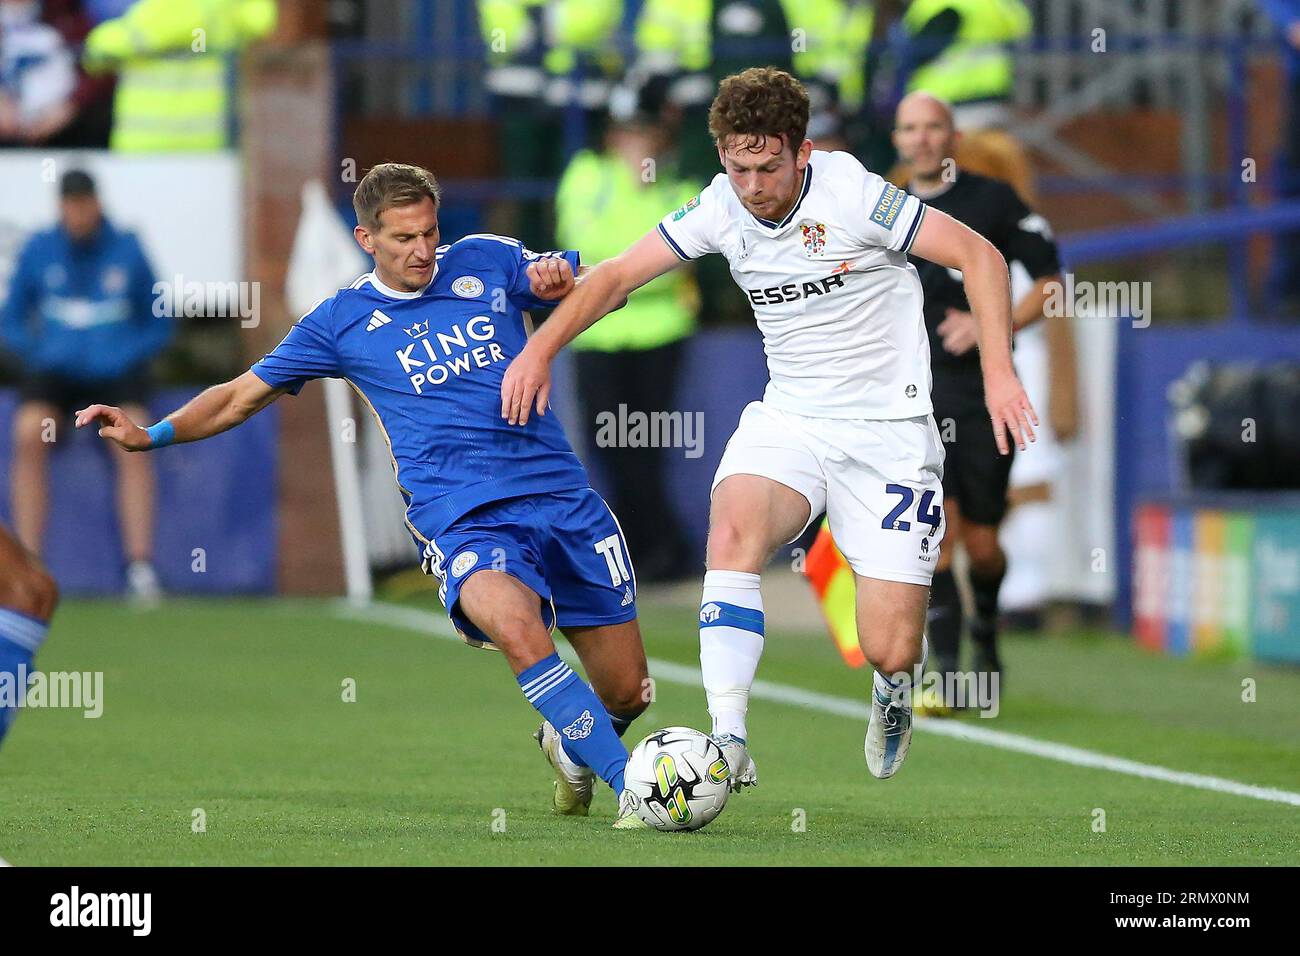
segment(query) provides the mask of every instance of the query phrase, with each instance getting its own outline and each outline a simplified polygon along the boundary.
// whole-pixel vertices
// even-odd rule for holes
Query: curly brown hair
[[[433,200],[435,207],[440,206],[440,187],[432,173],[422,167],[397,163],[382,163],[371,168],[360,181],[352,197],[353,205],[358,221],[365,228],[376,232],[380,227],[379,216],[387,209],[417,203],[427,196]]]
[[[736,135],[748,138],[745,149],[760,150],[766,137],[781,137],[792,152],[796,152],[805,138],[810,114],[809,97],[803,85],[791,74],[773,67],[752,67],[723,79],[709,111],[709,130],[717,144],[725,147],[727,138]]]

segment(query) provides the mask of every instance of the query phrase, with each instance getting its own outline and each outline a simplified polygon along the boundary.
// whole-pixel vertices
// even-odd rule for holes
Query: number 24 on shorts
[[[913,489],[907,486],[896,484],[887,484],[885,489],[887,494],[900,496],[900,500],[882,521],[881,525],[882,529],[908,531],[911,527],[911,523],[900,518],[911,506],[914,500],[915,493]],[[942,516],[941,506],[932,503],[936,493],[932,490],[925,490],[922,495],[917,511],[917,520],[932,527],[931,535],[936,533],[940,525]]]

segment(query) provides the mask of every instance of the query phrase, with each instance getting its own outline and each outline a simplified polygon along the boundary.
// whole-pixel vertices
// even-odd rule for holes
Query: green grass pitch
[[[555,818],[548,813],[550,774],[530,736],[537,722],[499,655],[393,625],[344,619],[333,602],[269,601],[176,601],[144,613],[110,603],[68,602],[36,663],[44,671],[103,671],[105,713],[97,720],[66,709],[22,712],[0,754],[0,855],[16,865],[573,864],[778,864],[1283,865],[1300,863],[1300,808],[1069,764],[921,732],[899,777],[877,782],[864,769],[861,721],[790,704],[753,701],[750,728],[761,784],[735,797],[715,824],[693,835],[610,831],[614,796],[603,789],[589,818]],[[1150,764],[1294,792],[1300,790],[1300,670],[1255,664],[1178,660],[1148,655],[1113,635],[1009,639],[1001,716],[963,721]],[[864,701],[869,673],[846,669],[822,634],[770,633],[760,679]],[[690,665],[698,662],[690,610],[648,605],[641,619],[650,657]],[[655,703],[628,740],[670,724],[707,727],[702,690],[660,680]],[[1256,701],[1242,702],[1244,678],[1255,680]],[[356,702],[343,701],[346,679],[355,680]],[[205,832],[193,832],[197,809],[205,819]]]

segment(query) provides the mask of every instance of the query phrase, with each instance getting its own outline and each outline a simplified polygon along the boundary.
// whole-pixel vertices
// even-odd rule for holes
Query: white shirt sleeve
[[[899,252],[908,252],[925,215],[926,205],[899,187],[885,181],[882,177],[863,168],[862,189],[858,191],[863,208],[863,237],[866,242]]]
[[[678,257],[688,261],[706,254],[719,252],[717,232],[723,211],[717,197],[716,179],[683,206],[665,216],[656,227],[659,234]]]

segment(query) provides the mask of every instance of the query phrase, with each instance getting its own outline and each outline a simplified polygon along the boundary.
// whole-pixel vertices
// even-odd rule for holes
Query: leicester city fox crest
[[[573,740],[584,739],[589,736],[594,726],[594,718],[589,710],[584,710],[579,717],[561,731],[566,738]]]
[[[453,577],[458,578],[462,576],[476,564],[478,560],[478,556],[476,552],[472,551],[466,551],[459,554],[454,560],[451,567],[451,572]]]
[[[826,242],[826,226],[822,223],[804,222],[800,226],[805,254],[810,257],[819,255],[823,252]]]

